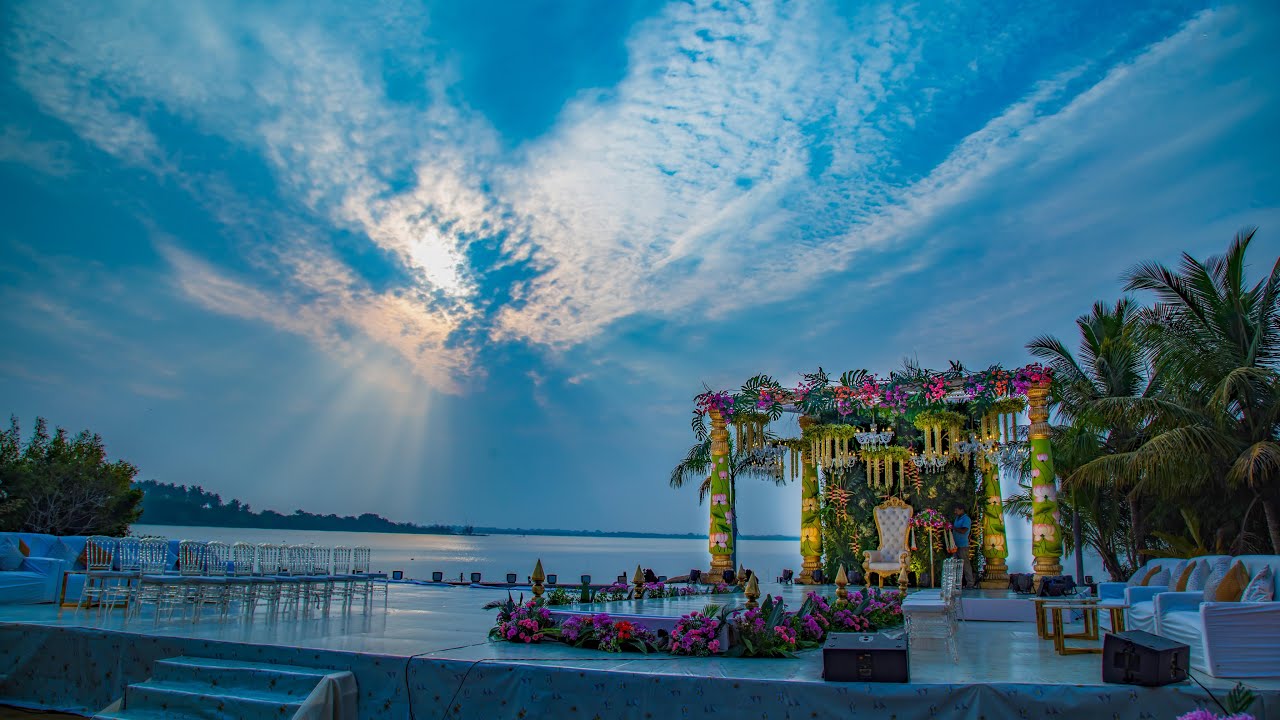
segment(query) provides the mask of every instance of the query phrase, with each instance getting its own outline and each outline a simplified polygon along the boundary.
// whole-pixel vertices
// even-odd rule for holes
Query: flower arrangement
[[[696,406],[699,413],[707,414],[715,410],[727,421],[732,417],[735,409],[736,399],[732,393],[725,391],[708,391],[695,397]]]
[[[931,508],[926,508],[913,516],[909,522],[910,526],[915,527],[931,529],[938,531],[948,530],[952,528],[952,523],[943,516],[938,510]]]
[[[772,604],[771,599],[767,599],[760,607],[744,610],[734,615],[731,625],[733,655],[745,657],[793,657],[793,652],[797,646],[797,635],[795,630],[785,623],[781,606]]]
[[[500,607],[495,627],[490,630],[489,637],[495,640],[530,644],[539,643],[545,638],[554,639],[558,637],[559,632],[548,609],[537,599],[524,602],[522,597],[519,603],[513,601],[509,595],[507,602]]]
[[[660,637],[646,628],[641,624],[625,620],[614,620],[606,614],[598,614],[593,616],[572,616],[564,622],[559,629],[561,640],[574,646],[613,652],[634,651],[644,653],[662,649],[663,643]]]
[[[720,606],[710,605],[700,611],[695,611],[683,616],[677,623],[671,634],[670,646],[671,654],[689,656],[707,656],[721,652],[720,632],[724,625]]]

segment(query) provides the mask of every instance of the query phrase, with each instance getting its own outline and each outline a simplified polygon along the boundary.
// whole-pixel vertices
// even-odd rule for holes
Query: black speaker
[[[1131,631],[1122,633],[1107,633],[1104,638],[1102,676],[1103,682],[1150,686],[1159,686],[1186,681],[1189,668],[1189,646],[1166,638],[1141,631]]]
[[[830,633],[823,647],[823,678],[828,681],[843,682],[895,682],[904,683],[909,681],[909,661],[905,636],[895,640],[880,634],[840,633]]]

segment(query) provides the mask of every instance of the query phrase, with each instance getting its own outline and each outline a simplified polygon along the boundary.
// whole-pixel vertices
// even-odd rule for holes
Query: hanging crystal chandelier
[[[880,449],[886,447],[893,441],[894,432],[890,427],[883,431],[878,431],[877,426],[873,424],[870,432],[860,432],[855,434],[855,438],[860,446],[866,449]]]
[[[935,453],[928,453],[926,454],[914,454],[911,458],[912,463],[922,472],[935,473],[941,471],[947,464],[947,458],[943,455]]]

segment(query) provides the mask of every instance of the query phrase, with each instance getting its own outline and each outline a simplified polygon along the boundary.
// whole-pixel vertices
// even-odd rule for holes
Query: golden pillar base
[[[1035,557],[1033,564],[1034,579],[1033,584],[1034,590],[1038,593],[1042,579],[1045,577],[1058,576],[1062,574],[1062,566],[1059,557]]]
[[[816,584],[813,579],[813,574],[815,570],[821,569],[821,560],[820,556],[804,556],[801,570],[794,580],[795,584],[810,585]]]
[[[718,554],[713,554],[711,558],[711,566],[708,575],[712,578],[714,582],[723,582],[723,576],[725,571],[734,571],[731,556],[726,554],[722,555]]]
[[[1008,568],[1004,558],[993,558],[986,561],[982,580],[978,584],[979,587],[985,589],[1002,589],[1008,586]]]

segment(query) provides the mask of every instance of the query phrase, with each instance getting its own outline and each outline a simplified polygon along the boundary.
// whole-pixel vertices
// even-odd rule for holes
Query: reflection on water
[[[654,569],[657,574],[673,576],[686,574],[692,568],[706,569],[710,564],[705,539],[670,539],[502,535],[472,536],[280,530],[147,525],[133,525],[133,532],[183,539],[330,545],[371,546],[376,570],[404,570],[406,577],[428,579],[433,571],[442,571],[448,579],[480,571],[486,580],[500,580],[509,572],[515,572],[523,582],[540,557],[547,572],[575,582],[580,574],[592,574],[594,582],[608,581],[620,574],[632,575],[637,564]],[[799,540],[740,540],[741,562],[769,580],[781,574],[783,568],[799,569]]]

